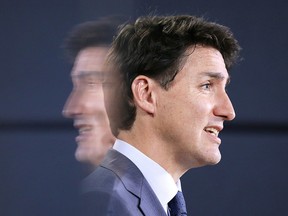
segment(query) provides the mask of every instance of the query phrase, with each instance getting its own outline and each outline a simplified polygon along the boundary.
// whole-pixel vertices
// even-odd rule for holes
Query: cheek
[[[196,95],[196,97],[191,97],[191,100],[187,102],[190,104],[188,105],[191,109],[191,113],[192,113],[197,117],[201,119],[202,118],[207,118],[213,110],[213,98],[209,97],[209,95]]]
[[[181,130],[182,136],[185,136],[185,139],[189,139],[191,141],[190,145],[193,145],[193,143],[199,143],[202,138],[204,130],[203,130],[207,125],[209,122],[209,116],[211,116],[211,107],[210,103],[204,102],[196,99],[196,98],[192,101],[187,101],[180,106],[178,108],[178,113],[175,109],[175,113],[174,121]]]
[[[96,112],[102,111],[106,113],[105,105],[104,102],[104,98],[102,94],[95,94],[87,93],[85,97],[86,106],[90,108],[91,110],[98,111]]]
[[[204,101],[200,102],[194,103],[191,105],[191,113],[193,113],[193,114],[197,120],[204,120],[208,117],[209,117],[210,114],[212,110],[212,106],[208,103]]]
[[[178,103],[177,109],[182,119],[183,117],[184,121],[190,121],[191,124],[195,123],[193,122],[198,122],[205,119],[209,114],[211,111],[211,104],[206,101],[200,99],[202,98],[193,98],[189,99],[188,97]]]
[[[91,137],[91,142],[95,144],[93,145],[98,148],[98,147],[103,145],[103,144],[107,143],[107,137],[111,134],[108,132],[110,132],[108,127],[105,126],[107,125],[98,125],[100,126],[96,126],[93,130],[93,133]]]

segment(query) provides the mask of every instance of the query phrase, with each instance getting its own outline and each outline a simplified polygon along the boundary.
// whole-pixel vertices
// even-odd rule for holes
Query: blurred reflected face
[[[226,92],[226,86],[229,80],[229,76],[225,66],[223,58],[220,52],[213,48],[197,46],[194,51],[190,50],[190,54],[183,68],[179,72],[172,83],[169,89],[165,90],[159,87],[159,91],[157,104],[159,111],[157,114],[158,124],[158,131],[160,131],[161,136],[170,147],[171,152],[170,157],[174,157],[176,161],[185,166],[184,169],[218,163],[221,158],[219,147],[221,140],[218,136],[223,127],[224,120],[232,120],[235,116],[234,110],[230,100]]]
[[[115,140],[110,130],[109,123],[104,104],[104,99],[102,87],[103,75],[103,66],[108,50],[106,47],[91,47],[80,51],[75,61],[71,74],[73,85],[73,89],[69,97],[66,102],[63,112],[64,116],[70,118],[74,118],[74,125],[79,131],[79,135],[75,138],[78,145],[75,154],[76,159],[79,161],[89,163],[96,166],[101,162],[107,152],[112,146]]]

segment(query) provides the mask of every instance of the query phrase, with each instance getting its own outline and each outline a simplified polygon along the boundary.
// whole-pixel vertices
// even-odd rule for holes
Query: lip
[[[221,139],[218,137],[220,132],[223,130],[223,126],[215,125],[208,125],[210,126],[206,126],[204,129],[205,134],[206,133],[208,137],[211,141],[211,142],[216,143],[219,145],[221,144]],[[217,134],[210,132],[209,133],[209,128],[210,130],[212,129],[213,131],[217,131]]]
[[[218,137],[210,133],[205,131],[205,132],[208,136],[211,141],[211,142],[215,143],[219,145],[221,144],[221,139]]]
[[[92,126],[87,124],[80,124],[75,123],[74,126],[74,127],[79,130],[78,131],[79,135],[76,137],[75,141],[79,144],[87,141],[92,135]]]
[[[89,131],[87,132],[81,132],[80,134],[80,131],[78,136],[76,136],[75,141],[79,144],[84,143],[82,142],[86,142],[91,139],[89,138],[92,137],[92,133]]]

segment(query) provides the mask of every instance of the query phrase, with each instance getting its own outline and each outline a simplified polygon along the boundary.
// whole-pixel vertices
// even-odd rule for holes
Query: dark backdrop
[[[195,169],[185,174],[182,179],[183,188],[187,201],[188,210],[192,215],[205,216],[253,216],[288,215],[287,203],[288,185],[288,175],[287,171],[288,135],[287,94],[288,24],[287,3],[283,0],[268,1],[192,0],[188,1],[162,0],[51,0],[47,1],[35,0],[18,1],[14,0],[1,0],[0,13],[0,49],[1,76],[0,83],[0,216],[54,215],[68,216],[78,215],[78,184],[83,175],[82,167],[76,162],[73,155],[76,145],[74,141],[75,132],[72,127],[72,122],[63,118],[61,112],[64,103],[71,89],[69,75],[71,67],[63,56],[62,41],[75,24],[107,15],[116,14],[123,14],[133,18],[150,13],[165,15],[170,14],[188,14],[203,15],[211,21],[216,21],[230,27],[238,39],[243,49],[242,53],[243,61],[232,70],[232,82],[228,90],[238,115],[233,123],[229,124],[221,135],[223,143],[221,146],[223,158],[220,165]]]

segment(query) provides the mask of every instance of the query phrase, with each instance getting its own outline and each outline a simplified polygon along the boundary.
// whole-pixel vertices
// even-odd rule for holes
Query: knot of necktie
[[[174,197],[168,204],[170,215],[171,216],[183,216],[187,215],[187,213],[185,201],[183,194],[181,191],[178,191],[176,195]]]

